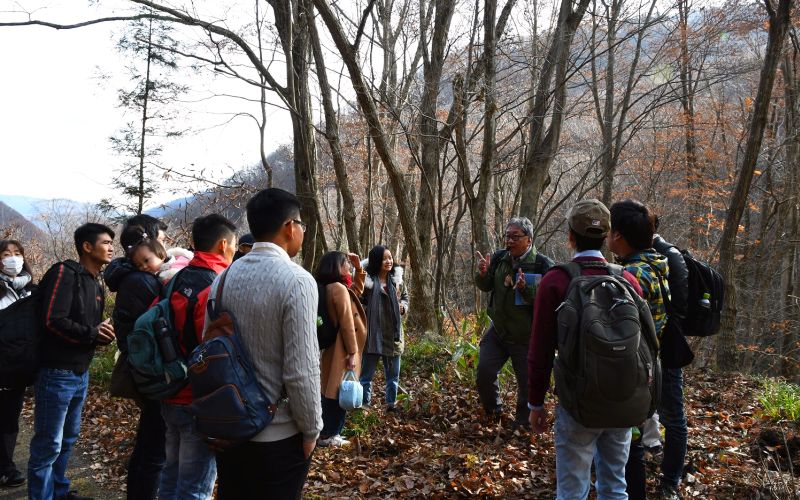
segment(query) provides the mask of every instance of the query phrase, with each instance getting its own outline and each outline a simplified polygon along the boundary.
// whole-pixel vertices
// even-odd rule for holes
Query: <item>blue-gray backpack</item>
[[[215,296],[208,299],[207,310],[210,322],[206,327],[202,343],[194,349],[189,360],[189,379],[192,387],[193,401],[190,407],[198,433],[209,438],[231,442],[247,441],[264,429],[272,420],[278,408],[264,393],[255,376],[249,353],[241,341],[236,320],[232,312],[224,308],[223,297],[224,287],[228,269],[220,275]]]
[[[648,306],[624,277],[621,266],[602,263],[594,264],[571,262],[557,267],[569,274],[571,280],[564,300],[557,309],[558,356],[554,365],[555,381],[559,402],[577,422],[588,428],[620,428],[638,425],[653,414],[659,402],[661,389],[661,370],[658,354],[658,343],[654,323]],[[606,269],[608,274],[582,275],[581,270],[586,267],[600,267]]]
[[[176,395],[188,382],[188,373],[185,352],[190,353],[198,343],[193,318],[199,294],[210,285],[216,275],[211,269],[189,266],[180,270],[168,284],[165,291],[158,302],[136,320],[133,330],[128,336],[128,362],[134,382],[140,393],[149,399],[158,400],[166,399]],[[173,290],[184,297],[186,308],[178,313],[184,314],[185,319],[182,331],[175,329],[175,312],[170,300],[173,296]]]

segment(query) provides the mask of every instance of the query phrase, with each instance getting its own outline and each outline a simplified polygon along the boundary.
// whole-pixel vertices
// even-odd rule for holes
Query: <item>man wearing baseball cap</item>
[[[626,498],[625,468],[631,436],[630,428],[597,429],[585,427],[573,419],[561,405],[556,405],[555,445],[556,455],[557,499],[583,499],[588,495],[591,475],[591,466],[594,458],[597,480],[596,487],[599,498]],[[562,268],[553,268],[542,278],[534,303],[534,315],[528,357],[530,422],[533,436],[545,432],[550,426],[549,410],[545,405],[545,396],[549,389],[557,342],[557,310],[566,297],[571,277]],[[610,213],[607,207],[596,198],[578,201],[567,213],[568,245],[576,251],[572,261],[581,264],[581,275],[607,274],[606,261],[600,250],[610,229]],[[641,297],[642,292],[637,280],[625,270],[623,276]]]

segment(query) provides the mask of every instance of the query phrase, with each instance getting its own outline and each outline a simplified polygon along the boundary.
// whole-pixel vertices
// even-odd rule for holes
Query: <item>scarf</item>
[[[368,321],[368,336],[366,352],[376,354],[383,354],[383,340],[385,337],[381,327],[382,323],[381,319],[382,311],[382,286],[378,275],[370,276],[373,284],[369,301],[366,308],[366,313]],[[399,305],[395,286],[391,274],[387,279],[386,291],[391,305],[392,316],[394,328],[394,332],[392,332],[392,338],[396,341],[400,341],[401,327]]]
[[[17,275],[17,276],[13,278],[2,273],[0,273],[0,278],[9,285],[9,287],[13,289],[18,292],[23,290],[31,281],[32,279],[31,275],[24,271]]]
[[[351,275],[347,274],[342,277],[342,281],[341,282],[349,289],[352,287],[353,279]]]

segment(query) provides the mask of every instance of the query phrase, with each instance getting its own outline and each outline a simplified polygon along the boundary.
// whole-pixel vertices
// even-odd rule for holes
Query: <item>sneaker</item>
[[[678,487],[666,484],[662,484],[660,492],[660,498],[664,500],[682,500],[682,496],[680,492]]]
[[[66,495],[62,496],[59,500],[95,500],[91,497],[82,496],[78,495],[78,494],[76,490],[70,490]]]
[[[0,475],[0,487],[6,487],[10,488],[22,486],[26,482],[26,478],[24,477],[20,471],[16,470],[10,473]]]
[[[328,438],[318,439],[317,446],[322,447],[346,447],[351,445],[350,441],[345,439],[340,435],[335,435]]]
[[[387,405],[386,411],[391,413],[395,413],[399,411],[399,408],[394,404],[390,404],[392,405]]]

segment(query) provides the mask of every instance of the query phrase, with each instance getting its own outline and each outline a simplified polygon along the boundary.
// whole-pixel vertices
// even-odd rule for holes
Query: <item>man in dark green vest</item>
[[[514,427],[528,427],[527,386],[528,381],[527,358],[533,313],[533,305],[538,279],[554,264],[549,258],[537,252],[533,242],[533,226],[529,218],[520,217],[510,219],[505,228],[505,248],[490,255],[478,253],[477,271],[475,275],[475,284],[480,290],[491,293],[487,312],[492,321],[481,340],[476,382],[480,401],[487,415],[492,419],[502,415],[502,400],[499,393],[498,374],[510,357],[517,382],[517,400]]]

